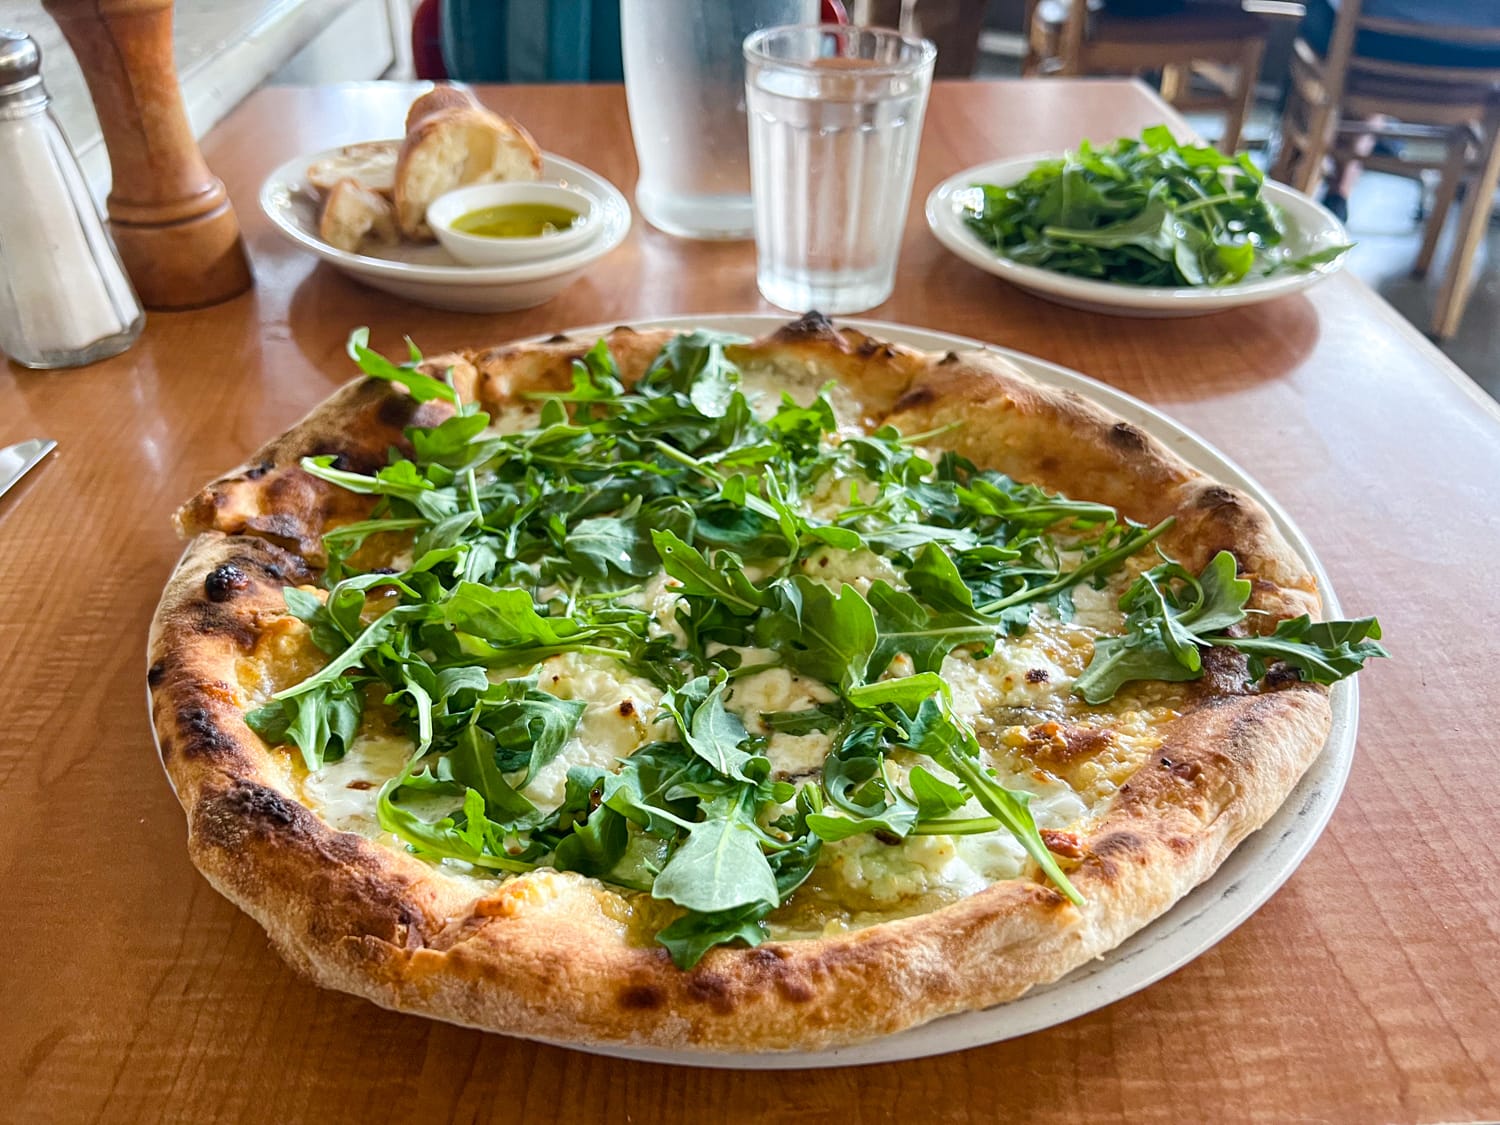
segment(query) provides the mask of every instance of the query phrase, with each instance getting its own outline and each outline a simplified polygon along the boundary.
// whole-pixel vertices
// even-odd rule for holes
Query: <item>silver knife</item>
[[[30,439],[0,450],[0,496],[2,496],[51,451],[56,447],[56,442],[49,439]]]

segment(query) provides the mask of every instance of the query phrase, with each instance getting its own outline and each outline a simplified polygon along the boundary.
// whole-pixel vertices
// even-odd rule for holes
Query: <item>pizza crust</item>
[[[502,882],[465,876],[353,834],[336,832],[289,794],[282,769],[242,719],[248,701],[240,670],[265,632],[287,617],[280,588],[312,580],[321,557],[317,537],[328,523],[360,518],[371,503],[306,477],[295,465],[302,455],[334,452],[356,463],[401,442],[405,424],[434,425],[446,408],[430,403],[417,410],[401,390],[368,379],[353,384],[183,508],[181,524],[195,539],[164,593],[151,632],[149,681],[163,763],[188,814],[191,858],[216,888],[260,921],[286,960],[313,980],[403,1011],[552,1042],[643,1045],[705,1051],[808,1050],[855,1042],[1012,998],[1110,950],[1210,875],[1238,842],[1270,817],[1320,750],[1332,720],[1325,689],[1298,683],[1257,694],[1228,694],[1210,677],[1166,729],[1164,743],[1081,835],[1082,858],[1069,863],[1069,877],[1088,902],[1079,909],[1041,880],[1006,880],[939,910],[830,937],[713,949],[687,973],[631,927],[629,900],[592,879],[544,870]],[[962,417],[965,426],[940,438],[979,464],[1077,496],[1103,501],[1142,521],[1177,515],[1169,546],[1193,567],[1222,547],[1235,551],[1267,621],[1318,608],[1313,578],[1252,498],[1202,477],[1159,443],[1077,396],[1041,387],[992,353],[933,357],[806,318],[733,355],[737,360],[812,366],[851,387],[871,421],[887,417],[909,433]],[[556,339],[539,347],[512,347],[441,358],[464,394],[495,408],[530,388],[566,386],[572,361],[594,341]],[[618,329],[609,335],[627,382],[640,375],[665,334]]]

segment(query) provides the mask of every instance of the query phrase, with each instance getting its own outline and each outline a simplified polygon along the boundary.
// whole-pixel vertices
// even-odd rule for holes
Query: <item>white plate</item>
[[[1060,156],[1054,152],[998,161],[965,170],[939,184],[926,199],[926,218],[933,233],[947,249],[979,268],[1056,303],[1093,312],[1135,317],[1176,317],[1201,315],[1269,300],[1303,290],[1338,271],[1348,254],[1309,270],[1220,287],[1143,287],[1086,279],[1015,262],[998,254],[968,229],[963,220],[965,194],[976,184],[1008,185],[1021,180],[1037,163]],[[1288,186],[1266,181],[1263,196],[1282,211],[1286,228],[1285,246],[1298,258],[1329,246],[1349,243],[1346,229],[1325,208]]]
[[[1294,871],[1323,830],[1342,791],[1352,761],[1356,733],[1358,702],[1356,683],[1351,678],[1332,687],[1333,726],[1323,749],[1286,801],[1265,826],[1242,842],[1212,877],[1116,949],[1050,985],[1037,987],[1016,1000],[985,1010],[952,1016],[865,1044],[819,1052],[736,1054],[606,1046],[583,1050],[638,1061],[740,1069],[801,1069],[876,1064],[948,1053],[1024,1035],[1070,1020],[1130,995],[1178,969],[1220,941],[1268,899]],[[855,326],[875,336],[933,352],[984,347],[1008,358],[1041,383],[1079,392],[1161,440],[1194,467],[1257,498],[1316,577],[1328,617],[1339,617],[1341,610],[1326,573],[1307,540],[1283,509],[1241,468],[1200,437],[1143,402],[1081,374],[1025,354],[962,337],[883,322],[839,318],[839,323]],[[633,326],[702,327],[757,337],[785,322],[784,316],[762,315],[707,315],[630,321]],[[604,334],[612,325],[565,330],[571,335]]]
[[[307,167],[338,152],[338,148],[296,157],[276,169],[263,184],[259,197],[263,212],[285,236],[357,281],[425,305],[465,312],[500,312],[534,307],[549,300],[625,239],[632,223],[629,203],[612,183],[583,166],[553,155],[543,153],[542,181],[569,185],[593,196],[596,233],[584,246],[556,258],[513,265],[477,267],[460,263],[437,243],[417,244],[404,243],[370,254],[345,252],[326,243],[317,234],[319,204],[305,177]]]

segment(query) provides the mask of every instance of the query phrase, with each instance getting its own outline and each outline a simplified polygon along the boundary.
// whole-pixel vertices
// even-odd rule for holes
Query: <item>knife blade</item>
[[[53,440],[37,438],[24,441],[0,450],[0,497],[4,494],[56,447],[57,443]]]

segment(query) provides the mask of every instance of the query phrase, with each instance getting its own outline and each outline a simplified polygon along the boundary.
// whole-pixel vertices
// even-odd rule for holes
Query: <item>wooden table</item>
[[[1284,890],[1214,950],[1148,990],[1048,1032],[941,1058],[869,1069],[765,1075],[625,1064],[397,1015],[302,982],[272,954],[259,927],[209,888],[185,858],[184,821],[153,753],[143,698],[146,623],[180,548],[168,521],[175,504],[352,375],[341,346],[351,325],[371,324],[376,345],[393,349],[406,332],[430,350],[655,314],[758,310],[750,245],[681,242],[640,224],[624,246],[547,308],[495,317],[431,312],[357,286],[285,243],[257,212],[259,180],[292,154],[396,131],[411,91],[383,86],[263,90],[223,122],[203,145],[239,207],[259,281],[253,293],[204,312],[153,315],[143,340],[126,356],[73,373],[0,372],[0,445],[37,435],[59,439],[60,451],[0,504],[0,880],[8,953],[0,970],[0,1119],[17,1120],[599,1121],[992,1121],[1007,1110],[1022,1119],[1449,1121],[1500,1117],[1500,849],[1496,812],[1500,582],[1496,576],[1500,413],[1463,375],[1352,276],[1254,310],[1183,321],[1121,320],[1069,311],[1031,298],[955,260],[926,233],[919,202],[939,179],[981,160],[1131,133],[1169,113],[1137,84],[1057,81],[939,85],[933,95],[895,297],[870,315],[984,338],[1072,366],[1161,406],[1249,467],[1311,535],[1351,615],[1378,611],[1394,658],[1362,674],[1363,718],[1354,775],[1326,834]],[[545,146],[629,186],[636,172],[620,89],[491,89],[485,100],[524,119]]]

